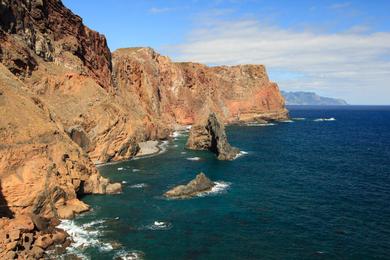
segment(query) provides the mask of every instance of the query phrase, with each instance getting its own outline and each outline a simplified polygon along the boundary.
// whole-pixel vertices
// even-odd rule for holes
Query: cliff
[[[210,111],[216,112],[226,123],[261,120],[274,120],[285,119],[288,115],[284,105],[284,100],[280,93],[277,85],[269,80],[264,65],[249,65],[210,67],[195,63],[174,63],[167,56],[162,56],[149,48],[132,48],[130,49],[119,49],[113,53],[113,70],[118,90],[121,96],[128,96],[127,100],[136,99],[137,106],[146,114],[158,119],[163,123],[169,122],[175,124],[192,124],[196,121],[198,116],[208,115]]]
[[[111,55],[104,36],[84,26],[81,18],[75,15],[58,0],[2,0],[0,4],[0,210],[0,216],[17,216],[32,213],[47,217],[71,218],[75,214],[89,209],[79,198],[84,194],[118,193],[121,185],[111,184],[98,173],[95,164],[128,159],[139,152],[139,143],[148,140],[166,139],[174,129],[181,125],[194,124],[204,115],[214,112],[226,123],[245,121],[285,119],[288,115],[276,83],[270,82],[263,65],[250,65],[211,67],[195,63],[176,63],[148,48],[119,49]]]

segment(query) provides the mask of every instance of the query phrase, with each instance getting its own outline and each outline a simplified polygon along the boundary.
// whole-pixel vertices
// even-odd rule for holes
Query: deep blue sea
[[[91,211],[63,224],[75,235],[77,248],[74,252],[92,259],[113,259],[126,255],[142,259],[390,259],[390,107],[356,106],[340,107],[289,107],[292,122],[282,122],[266,126],[231,126],[227,128],[229,143],[248,153],[233,161],[218,161],[213,154],[205,151],[190,151],[185,149],[186,134],[179,135],[166,144],[168,150],[161,155],[99,167],[100,172],[114,181],[123,182],[123,194],[107,196],[87,196],[82,199],[93,207]],[[212,193],[186,200],[166,200],[161,195],[173,186],[186,183],[202,171],[213,181],[219,182],[219,189]],[[187,160],[199,156],[199,160]]]

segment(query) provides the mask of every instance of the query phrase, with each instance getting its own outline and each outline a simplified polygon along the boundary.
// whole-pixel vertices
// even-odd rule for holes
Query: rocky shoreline
[[[201,64],[189,62],[177,63],[149,48],[129,48],[110,51],[105,37],[85,26],[81,18],[65,7],[60,0],[31,1],[15,0],[5,0],[0,2],[0,115],[0,131],[0,217],[3,217],[0,232],[21,216],[37,215],[48,219],[59,218],[68,219],[88,210],[89,206],[79,199],[85,194],[118,194],[121,190],[121,185],[101,176],[97,169],[97,165],[157,154],[162,152],[154,140],[166,140],[178,125],[200,126],[199,137],[206,136],[208,141],[207,149],[215,151],[219,159],[232,159],[238,151],[228,145],[219,129],[225,124],[258,120],[279,120],[288,118],[288,112],[276,83],[270,81],[264,65],[244,65],[211,67]],[[212,111],[220,122],[206,126],[202,120]],[[212,134],[217,134],[224,145],[215,147]],[[30,253],[30,249],[14,251],[16,247],[6,252],[17,252],[16,256]]]

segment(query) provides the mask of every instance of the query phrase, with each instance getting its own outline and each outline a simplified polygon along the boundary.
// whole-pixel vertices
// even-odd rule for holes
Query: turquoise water
[[[390,107],[346,107],[314,108],[290,107],[292,121],[268,126],[228,126],[228,136],[231,144],[249,153],[231,162],[219,161],[209,152],[185,150],[186,135],[181,135],[167,144],[167,152],[155,157],[129,161],[101,167],[100,172],[114,181],[125,181],[123,194],[110,196],[87,196],[83,198],[94,210],[80,216],[73,222],[66,223],[68,229],[74,231],[83,248],[75,251],[93,259],[112,259],[127,253],[146,259],[390,259]],[[165,200],[161,195],[171,187],[188,182],[201,170],[210,178],[220,183],[221,189],[214,193],[188,200]],[[336,118],[332,121],[316,120],[321,118]],[[199,161],[186,160],[193,157],[200,157]]]

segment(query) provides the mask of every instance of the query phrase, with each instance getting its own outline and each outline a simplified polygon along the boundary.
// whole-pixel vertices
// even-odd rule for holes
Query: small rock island
[[[231,146],[228,142],[223,123],[220,123],[215,113],[210,113],[205,123],[201,120],[199,124],[194,125],[191,129],[188,140],[187,144],[187,148],[194,150],[209,150],[216,154],[219,160],[232,160],[236,158],[240,151],[239,149]]]
[[[177,199],[181,199],[190,198],[196,196],[201,193],[209,191],[213,188],[216,184],[209,179],[205,174],[201,172],[196,176],[197,177],[188,183],[189,184],[184,185],[180,185],[168,191],[164,194],[165,197]]]

